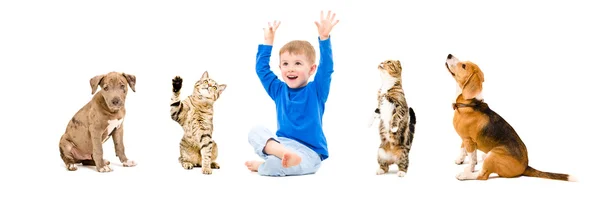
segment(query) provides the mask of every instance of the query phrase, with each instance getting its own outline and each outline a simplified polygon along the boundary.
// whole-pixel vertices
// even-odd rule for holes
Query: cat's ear
[[[204,79],[209,78],[208,72],[206,71],[205,71],[202,76],[201,79]]]
[[[219,95],[224,91],[227,86],[226,84],[222,84],[218,86],[218,90],[217,90]]]

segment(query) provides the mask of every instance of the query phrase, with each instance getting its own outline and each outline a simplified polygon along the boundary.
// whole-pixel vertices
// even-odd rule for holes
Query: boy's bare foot
[[[288,153],[284,153],[282,160],[282,166],[285,168],[292,167],[297,165],[301,162],[302,158],[298,155],[296,153],[290,152],[286,152]]]
[[[259,161],[246,161],[245,164],[249,170],[253,172],[257,172],[258,169],[261,164],[265,162]]]

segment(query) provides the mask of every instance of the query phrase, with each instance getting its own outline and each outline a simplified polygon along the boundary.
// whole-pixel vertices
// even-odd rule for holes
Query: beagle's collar
[[[463,103],[452,103],[452,107],[454,111],[455,110],[459,108],[466,107],[475,107],[476,105],[475,103],[471,103],[467,104]]]

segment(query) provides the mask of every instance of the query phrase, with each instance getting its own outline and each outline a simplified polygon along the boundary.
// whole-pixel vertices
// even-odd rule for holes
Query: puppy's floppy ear
[[[209,78],[208,72],[206,71],[205,71],[202,76],[201,79],[204,79]]]
[[[135,75],[123,73],[123,75],[127,81],[133,92],[137,92],[135,90],[136,81],[136,77]]]
[[[484,77],[483,73],[480,69],[476,69],[472,72],[474,72],[472,76],[464,87],[462,91],[463,98],[467,99],[471,99],[474,98],[482,92],[482,85],[484,81]]]
[[[92,89],[92,93],[91,93],[92,95],[96,93],[97,87],[100,85],[101,81],[105,76],[103,73],[102,75],[98,75],[91,78],[90,81],[90,85]]]

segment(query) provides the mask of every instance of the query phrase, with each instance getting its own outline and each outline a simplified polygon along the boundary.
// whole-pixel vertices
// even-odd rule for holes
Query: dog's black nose
[[[448,54],[447,59],[452,59],[453,55],[452,54]]]
[[[121,102],[122,101],[117,98],[113,98],[111,101],[113,105],[117,106],[120,105]]]

